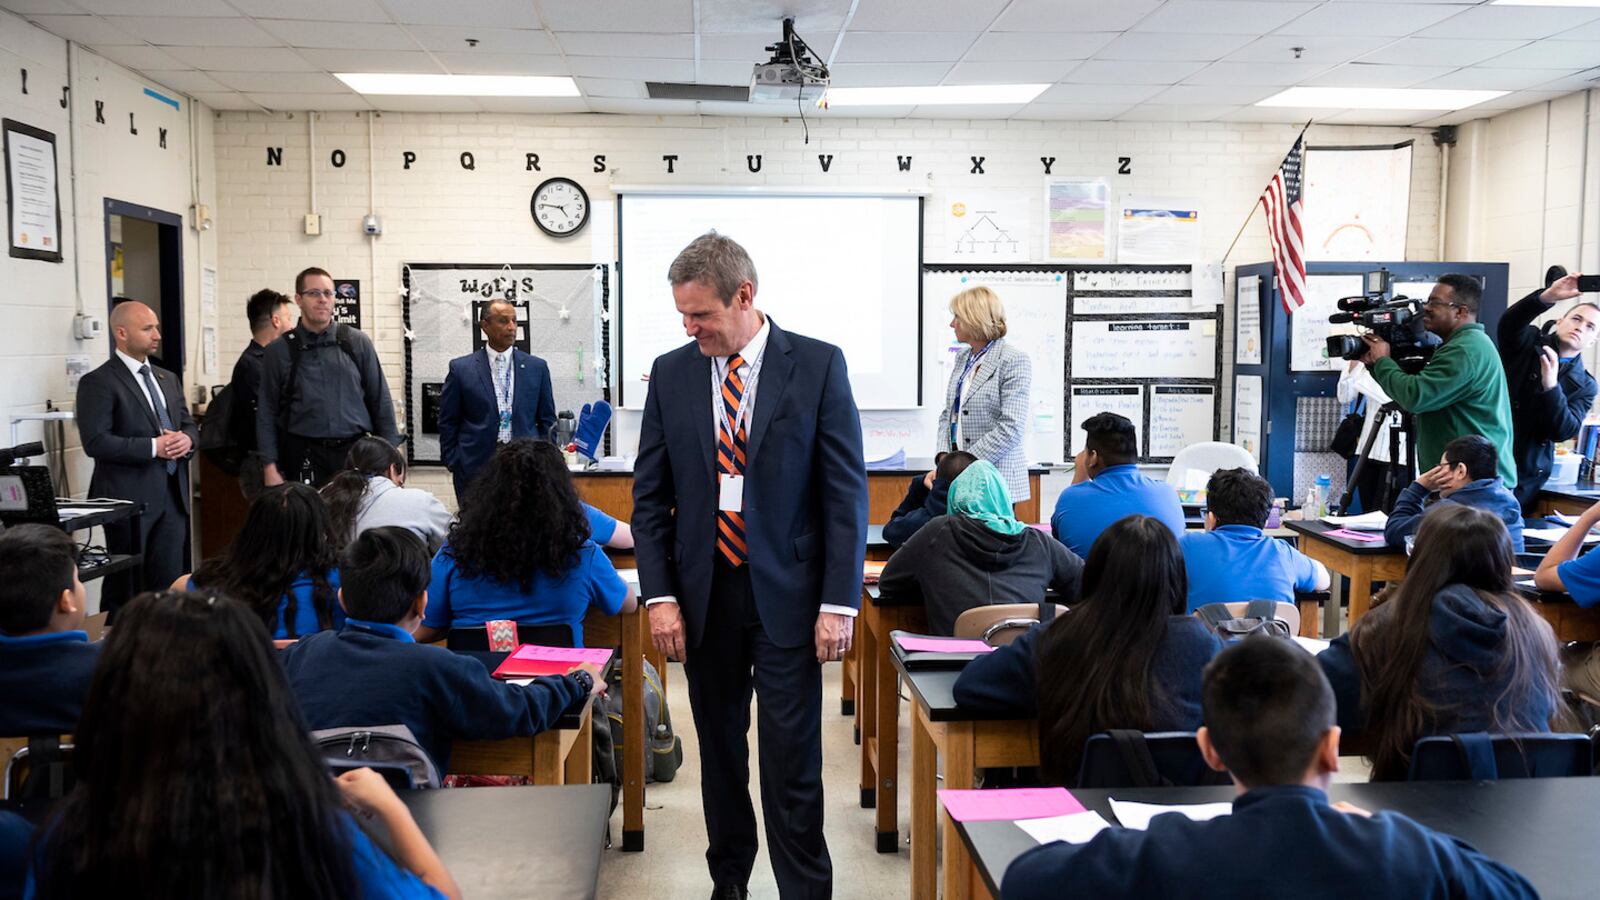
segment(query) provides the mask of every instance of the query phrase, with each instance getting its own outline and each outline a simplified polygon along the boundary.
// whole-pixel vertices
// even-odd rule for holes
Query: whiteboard
[[[1133,423],[1136,434],[1136,446],[1142,447],[1142,436],[1144,429],[1144,387],[1139,385],[1074,385],[1070,390],[1070,409],[1068,426],[1071,430],[1070,454],[1074,456],[1084,448],[1087,435],[1082,426],[1087,419],[1102,412],[1116,413],[1127,418]]]
[[[623,193],[618,195],[620,278],[620,401],[626,408],[642,408],[646,397],[641,383],[657,357],[688,342],[666,278],[671,262],[692,239],[713,229],[739,242],[751,256],[758,274],[756,305],[786,330],[837,345],[844,351],[856,404],[864,408],[907,408],[917,406],[919,334],[915,326],[920,288],[921,198],[912,195],[860,196],[767,193],[723,194]]]
[[[1263,377],[1259,375],[1241,375],[1235,376],[1235,392],[1232,442],[1250,452],[1259,465],[1261,458],[1262,419],[1263,411]]]
[[[1193,302],[1190,296],[1085,296],[1080,294],[1073,297],[1072,303],[1074,315],[1100,315],[1171,314],[1191,311]]]
[[[1215,439],[1215,388],[1210,385],[1154,385],[1151,394],[1148,457],[1174,457],[1178,451],[1191,444]]]
[[[1291,370],[1297,372],[1336,371],[1341,360],[1326,358],[1326,337],[1333,334],[1356,334],[1361,331],[1354,323],[1335,325],[1328,323],[1328,317],[1338,311],[1337,299],[1362,294],[1365,278],[1359,274],[1308,274],[1306,281],[1305,304],[1290,315],[1291,346],[1290,353]]]
[[[1217,345],[1216,321],[1188,319],[1127,321],[1081,320],[1072,323],[1072,379],[1115,378],[1215,378]]]

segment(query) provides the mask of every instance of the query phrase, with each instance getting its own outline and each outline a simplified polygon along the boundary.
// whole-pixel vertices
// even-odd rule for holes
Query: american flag
[[[1304,155],[1304,129],[1259,199],[1267,217],[1268,233],[1277,275],[1279,291],[1286,314],[1290,314],[1305,303],[1306,274],[1302,224],[1302,186]]]

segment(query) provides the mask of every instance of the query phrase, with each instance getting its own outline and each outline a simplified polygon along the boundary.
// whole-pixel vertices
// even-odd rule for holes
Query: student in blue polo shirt
[[[99,655],[97,645],[91,644],[82,628],[85,617],[85,590],[77,575],[77,547],[61,529],[39,524],[22,524],[0,532],[0,699],[0,736],[21,737],[70,734],[75,730]]]
[[[264,489],[251,503],[244,525],[221,556],[204,561],[192,575],[181,576],[172,588],[180,590],[205,590],[223,594],[246,603],[258,613],[275,639],[290,640],[342,625],[345,616],[337,601],[338,588],[337,551],[346,539],[334,531],[322,496],[311,486],[293,482]]]
[[[1493,443],[1480,435],[1468,435],[1451,440],[1445,447],[1439,465],[1419,475],[1415,481],[1401,492],[1387,521],[1385,537],[1389,546],[1402,546],[1407,536],[1415,534],[1425,513],[1443,503],[1454,503],[1482,509],[1499,517],[1506,527],[1515,553],[1524,551],[1523,520],[1520,503],[1498,474],[1498,453]]]
[[[309,727],[313,730],[353,726],[402,724],[408,727],[441,772],[447,771],[452,739],[492,740],[531,735],[547,729],[570,707],[605,687],[596,667],[586,666],[574,675],[536,679],[524,687],[495,680],[479,661],[436,646],[417,645],[411,634],[422,620],[428,601],[429,559],[423,542],[407,529],[391,526],[365,531],[350,544],[342,559],[341,601],[348,617],[341,632],[319,632],[285,649],[280,658]]]
[[[513,620],[522,625],[568,625],[576,645],[582,646],[582,620],[591,607],[609,615],[636,608],[635,595],[591,536],[591,527],[560,451],[546,441],[520,439],[501,445],[474,483],[481,486],[476,502],[463,508],[445,546],[433,557],[430,603],[416,638],[425,642],[442,638],[452,628],[475,628],[495,620]]]
[[[1085,420],[1082,426],[1087,434],[1085,446],[1074,458],[1074,483],[1059,495],[1051,522],[1053,534],[1078,556],[1086,558],[1096,538],[1112,523],[1129,515],[1150,515],[1165,524],[1176,537],[1184,532],[1184,517],[1176,492],[1170,485],[1142,475],[1134,464],[1138,456],[1137,434],[1131,421],[1115,413],[1103,412]]]
[[[1223,651],[1206,669],[1203,694],[1205,726],[1198,731],[1198,746],[1212,769],[1229,772],[1239,792],[1230,814],[1200,822],[1178,814],[1157,816],[1145,831],[1109,827],[1082,845],[1054,842],[1026,851],[1004,872],[1001,900],[1055,900],[1068,885],[1072,896],[1116,898],[1177,897],[1226,900],[1235,898],[1296,897],[1412,900],[1421,897],[1534,898],[1538,893],[1521,875],[1464,843],[1393,812],[1370,813],[1348,804],[1329,804],[1326,792],[1339,766],[1339,738],[1333,693],[1311,656],[1288,641],[1252,637]]]
[[[1254,600],[1270,600],[1293,603],[1295,592],[1326,591],[1331,579],[1325,567],[1283,542],[1262,532],[1271,509],[1272,491],[1269,482],[1243,467],[1216,471],[1208,481],[1205,531],[1187,531],[1179,537],[1188,576],[1187,610],[1191,612],[1208,603]]]
[[[1577,605],[1588,608],[1600,604],[1600,554],[1592,550],[1580,556],[1586,545],[1583,540],[1600,521],[1600,502],[1586,510],[1546,554],[1535,573],[1535,583],[1541,590],[1567,593]],[[1578,642],[1563,649],[1562,685],[1580,694],[1589,703],[1600,701],[1600,643]]]
[[[634,541],[630,524],[619,520],[585,502],[581,504],[590,527],[590,538],[595,544],[616,549],[633,549]]]

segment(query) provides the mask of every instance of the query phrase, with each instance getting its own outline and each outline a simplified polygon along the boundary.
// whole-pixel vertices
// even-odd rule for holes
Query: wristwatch
[[[571,677],[579,684],[581,695],[587,695],[591,693],[595,685],[594,677],[586,670],[579,669],[571,673]]]

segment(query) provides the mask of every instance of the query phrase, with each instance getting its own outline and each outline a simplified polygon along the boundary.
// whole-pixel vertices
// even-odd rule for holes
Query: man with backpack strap
[[[356,439],[370,432],[397,445],[400,441],[390,395],[373,343],[364,333],[350,326],[333,322],[333,280],[324,269],[307,268],[296,277],[296,301],[302,311],[299,324],[265,348],[255,430],[265,485],[277,485],[288,479],[307,480],[319,488],[344,467],[345,454]]]
[[[247,499],[252,499],[262,488],[262,464],[257,454],[256,419],[266,347],[293,328],[296,318],[289,297],[265,287],[248,300],[246,311],[253,337],[233,367],[230,383],[231,403],[225,424],[228,440],[241,463],[238,469],[242,489]],[[205,433],[210,429],[202,427],[202,450],[207,450]],[[214,397],[212,409],[218,408]]]

